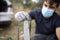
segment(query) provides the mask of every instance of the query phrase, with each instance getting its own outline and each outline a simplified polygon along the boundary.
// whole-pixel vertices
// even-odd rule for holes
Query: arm
[[[56,29],[56,34],[58,38],[58,40],[60,40],[60,27],[59,27],[57,28]]]
[[[60,17],[59,14],[55,22],[55,23],[56,35],[58,39],[59,40],[60,40]]]

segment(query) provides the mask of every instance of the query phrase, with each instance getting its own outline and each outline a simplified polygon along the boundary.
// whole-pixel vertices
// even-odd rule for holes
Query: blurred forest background
[[[12,3],[16,5],[17,4],[23,5],[23,7],[28,8],[35,9],[37,6],[38,8],[41,7],[44,0],[11,0]]]

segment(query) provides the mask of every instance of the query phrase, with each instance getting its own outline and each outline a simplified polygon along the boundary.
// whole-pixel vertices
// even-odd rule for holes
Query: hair
[[[0,0],[0,12],[2,12],[4,10],[8,8],[7,2],[3,0]]]
[[[57,8],[60,4],[60,0],[45,0],[50,2],[49,3],[50,5],[54,5],[52,4],[54,3],[58,4],[56,6]]]

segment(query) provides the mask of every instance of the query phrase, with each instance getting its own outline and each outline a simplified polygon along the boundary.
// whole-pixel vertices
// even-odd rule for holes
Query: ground
[[[10,27],[7,27],[3,29],[0,28],[0,40],[7,40],[8,38],[12,38],[13,40],[18,40],[18,27],[21,29],[19,30],[19,37],[20,37],[20,40],[24,40],[23,36],[24,37],[24,34],[23,34],[23,22],[20,23],[20,26],[17,25],[17,22],[13,22]],[[32,30],[31,30],[31,35],[33,35],[34,34],[34,27],[32,27]],[[34,24],[34,23],[31,23]],[[34,22],[34,21],[33,21]],[[33,26],[33,25],[32,26]]]

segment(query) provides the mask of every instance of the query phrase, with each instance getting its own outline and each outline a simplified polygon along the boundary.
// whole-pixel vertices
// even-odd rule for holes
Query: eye
[[[48,5],[44,4],[45,7],[48,7],[46,6]]]

